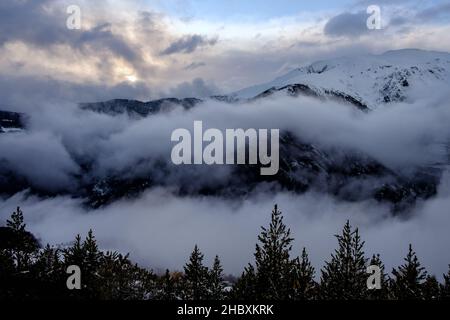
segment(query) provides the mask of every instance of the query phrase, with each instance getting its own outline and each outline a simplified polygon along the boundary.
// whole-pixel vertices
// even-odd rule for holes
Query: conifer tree
[[[34,262],[31,267],[30,274],[36,294],[41,299],[66,298],[68,293],[66,283],[67,275],[63,267],[60,254],[60,250],[47,244],[48,245],[35,255]]]
[[[81,241],[80,234],[76,236],[75,241],[72,246],[64,250],[63,254],[64,260],[64,269],[71,265],[75,265],[79,267],[82,275],[82,280],[81,282],[82,288],[81,292],[72,292],[75,296],[82,298],[99,298],[99,291],[95,289],[100,287],[100,280],[98,276],[98,271],[102,254],[99,250],[94,236],[92,230],[90,230],[84,242]]]
[[[315,299],[317,286],[316,282],[314,281],[315,271],[314,267],[312,266],[305,248],[303,248],[301,257],[297,257],[293,262],[292,272],[293,294],[289,299],[300,300],[310,300]]]
[[[193,252],[192,252],[188,263],[184,267],[185,276],[184,279],[185,289],[184,298],[188,300],[202,300],[207,299],[208,295],[207,289],[209,277],[209,273],[208,268],[203,265],[203,260],[204,256],[200,251],[197,245],[195,245]]]
[[[381,272],[381,276],[380,283],[381,287],[380,289],[376,289],[368,290],[368,294],[367,299],[372,300],[387,300],[389,297],[389,280],[388,276],[385,271],[385,266],[383,263],[379,254],[376,255],[374,254],[371,259],[369,263],[370,266],[377,266],[379,267]]]
[[[422,290],[423,290],[423,295],[425,300],[436,300],[440,299],[440,286],[435,276],[431,276],[429,274],[426,278],[425,282],[424,282]]]
[[[7,231],[9,229],[10,233],[8,249],[14,260],[17,272],[24,272],[29,271],[31,261],[30,260],[32,256],[39,248],[39,244],[35,237],[25,229],[26,225],[24,222],[23,212],[21,211],[20,207],[17,207],[16,211],[12,213],[10,218],[6,222]]]
[[[276,204],[271,215],[271,220],[269,228],[261,227],[262,231],[258,237],[259,242],[256,246],[255,258],[256,268],[256,274],[257,278],[256,289],[259,298],[271,300],[279,300],[286,299],[292,292],[293,288],[291,280],[291,273],[292,263],[290,259],[290,252],[292,248],[293,239],[290,231],[284,223],[282,214]]]
[[[17,207],[16,211],[12,213],[11,217],[6,222],[6,226],[17,232],[24,232],[25,230],[26,225],[24,222],[23,212],[21,211],[20,207]]]
[[[85,272],[92,274],[97,270],[100,264],[100,260],[102,256],[102,254],[99,250],[97,243],[92,230],[89,230],[88,234],[83,244],[83,250],[85,253],[85,257],[84,266]]]
[[[60,256],[60,250],[53,247],[47,244],[47,245],[38,255],[35,263],[33,268],[33,272],[35,272],[37,277],[46,281],[59,281],[62,277],[65,277],[65,269],[64,271]]]
[[[367,259],[365,258],[363,249],[364,243],[361,239],[358,229],[353,230],[348,220],[343,229],[342,235],[336,235],[338,242],[338,247],[335,252],[331,257],[331,261],[326,263],[324,269],[323,267],[320,288],[320,294],[322,299],[333,300],[346,300],[365,299],[367,292],[367,282],[366,265]]]
[[[162,276],[159,280],[159,284],[158,289],[154,297],[157,300],[169,301],[176,300],[177,298],[176,285],[174,280],[169,270],[167,268],[164,276]]]
[[[449,270],[447,274],[444,274],[444,282],[441,286],[441,291],[440,298],[441,300],[450,301],[450,264],[449,266]]]
[[[27,231],[22,211],[18,206],[16,211],[12,213],[10,219],[6,220],[6,227],[0,227],[0,297],[10,297],[8,298],[20,297],[24,299],[37,297],[35,288],[39,279],[33,277],[32,270],[34,259],[37,254],[40,246],[34,235]]]
[[[413,250],[410,243],[408,253],[404,261],[406,262],[397,269],[393,269],[392,273],[394,277],[392,281],[391,289],[392,297],[399,300],[419,300],[424,298],[423,289],[423,284],[426,278],[427,273],[423,267],[422,267],[416,254]]]
[[[131,263],[127,255],[123,256],[122,254],[115,252],[107,252],[101,256],[97,273],[99,280],[98,291],[99,299],[106,300],[146,300],[154,295],[154,282],[155,278],[152,272],[138,267],[136,264]]]
[[[217,255],[214,260],[213,266],[209,273],[208,292],[208,299],[213,300],[221,300],[225,298],[224,290],[225,286],[223,280],[223,269],[220,260]]]
[[[14,296],[14,291],[13,289],[15,280],[16,270],[15,262],[12,250],[10,250],[9,246],[5,246],[1,241],[0,244],[1,245],[0,252],[0,300],[8,299],[12,299]],[[3,227],[0,231],[5,229]]]
[[[244,270],[241,276],[234,285],[231,294],[232,299],[239,300],[255,300],[257,297],[257,293],[256,288],[257,278],[255,270],[253,266],[250,263]]]

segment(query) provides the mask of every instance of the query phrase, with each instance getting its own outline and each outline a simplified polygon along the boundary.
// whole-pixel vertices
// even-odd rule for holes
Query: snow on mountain
[[[279,93],[284,93],[292,96],[303,95],[311,96],[321,99],[331,99],[349,103],[362,110],[375,109],[381,105],[393,102],[411,102],[429,92],[435,92],[440,87],[447,87],[450,83],[450,54],[438,52],[413,49],[393,50],[380,55],[364,55],[319,61],[307,66],[301,67],[290,72],[269,82],[243,89],[228,95],[210,97],[210,99],[231,103],[252,99],[262,98]],[[163,111],[170,110],[178,106],[189,109],[204,100],[193,98],[177,99],[173,98],[168,98],[146,102],[118,99],[104,102],[88,103],[80,104],[81,108],[112,115],[126,113],[130,115],[146,116]]]
[[[357,105],[362,109],[374,109],[383,104],[404,101],[413,101],[420,93],[429,92],[430,88],[435,91],[437,86],[444,86],[450,84],[450,53],[445,53],[412,49],[389,51],[380,55],[367,55],[352,57],[346,57],[321,61],[294,70],[283,76],[279,77],[272,81],[244,89],[231,94],[232,99],[251,99],[272,94],[279,91],[286,91],[290,94],[303,94],[312,95],[324,98],[331,97],[339,97]]]

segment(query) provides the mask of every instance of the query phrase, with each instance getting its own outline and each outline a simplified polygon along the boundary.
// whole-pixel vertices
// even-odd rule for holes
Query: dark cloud
[[[394,10],[391,18],[389,22],[389,26],[405,26],[405,29],[401,30],[398,30],[398,32],[406,33],[413,29],[410,28],[419,26],[433,24],[437,24],[450,21],[450,4],[438,4],[440,5],[429,6],[423,9],[423,8],[410,11],[405,11],[400,9]]]
[[[19,40],[32,43],[36,45],[47,45],[59,42],[65,42],[70,37],[70,33],[65,24],[65,20],[67,16],[60,8],[57,12],[49,12],[43,8],[52,2],[48,0],[26,0],[22,1],[16,0],[11,1],[2,1],[0,4],[0,28],[2,31],[0,35],[0,44],[13,40]]]
[[[361,11],[357,13],[351,13],[345,12],[331,18],[326,24],[324,28],[324,34],[331,36],[343,36],[354,37],[362,35],[369,31],[366,24],[367,22],[368,16],[365,11]]]
[[[448,3],[446,4],[442,4],[431,7],[423,10],[417,13],[416,18],[423,22],[437,22],[441,20],[441,19],[445,19],[450,20],[450,4]]]
[[[128,61],[132,62],[136,61],[140,59],[139,53],[135,50],[129,46],[129,45],[124,39],[119,36],[115,35],[111,32],[111,23],[106,23],[97,26],[89,30],[82,32],[79,37],[75,42],[74,40],[73,46],[78,47],[82,47],[89,46],[89,48],[94,48],[97,52],[103,50],[106,48],[108,49],[116,55],[121,57]]]
[[[169,55],[177,53],[190,53],[194,52],[197,48],[208,46],[212,46],[216,44],[218,40],[217,38],[212,39],[208,39],[207,37],[199,35],[189,35],[181,38],[170,44],[166,49],[161,52],[161,55]]]
[[[206,63],[202,62],[192,62],[192,63],[188,65],[183,69],[188,70],[193,70],[201,67],[206,66]]]
[[[183,98],[188,97],[196,97],[200,98],[203,97],[207,97],[221,93],[220,89],[213,83],[209,83],[205,82],[202,78],[197,78],[190,82],[184,82],[169,90],[168,96],[173,97]]]
[[[135,62],[140,59],[140,53],[119,35],[112,33],[110,23],[103,23],[88,30],[69,30],[66,25],[66,20],[68,16],[66,12],[66,5],[61,1],[59,5],[55,6],[55,2],[48,0],[14,0],[0,2],[0,30],[2,30],[0,37],[0,46],[11,41],[21,41],[32,45],[46,48],[48,46],[61,44],[69,46],[75,50],[84,50],[90,53],[94,52],[98,55],[105,51],[109,51],[116,55],[121,57],[130,62]],[[52,10],[47,9],[51,6]]]

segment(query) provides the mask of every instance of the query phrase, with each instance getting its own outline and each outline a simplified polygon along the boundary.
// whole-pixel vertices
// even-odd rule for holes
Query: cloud
[[[89,102],[103,101],[117,98],[149,100],[154,93],[148,85],[142,82],[131,83],[129,82],[124,82],[113,85],[93,83],[92,82],[78,83],[54,79],[50,77],[36,76],[6,76],[0,75],[0,94],[3,98],[1,104],[7,106],[12,110],[24,112],[33,113],[33,110],[49,104],[62,104],[61,109],[66,105],[70,103]]]
[[[450,4],[446,3],[448,4],[443,3],[445,4],[441,4],[434,6],[430,7],[418,12],[416,15],[416,19],[417,19],[424,22],[431,22],[436,23],[445,19],[450,22]]]
[[[365,251],[367,256],[380,252],[388,272],[402,263],[407,252],[408,244],[412,243],[423,265],[439,278],[447,272],[450,255],[447,250],[450,239],[448,228],[450,217],[447,213],[450,202],[449,176],[443,180],[438,196],[417,207],[408,219],[389,216],[388,209],[373,202],[344,203],[328,196],[312,193],[297,195],[286,193],[258,194],[241,201],[202,197],[176,197],[168,189],[160,188],[148,191],[138,199],[122,201],[101,209],[87,211],[78,200],[65,197],[42,199],[35,197],[25,197],[22,193],[0,202],[0,220],[4,222],[18,205],[22,206],[28,228],[45,243],[58,244],[69,244],[78,233],[86,234],[92,228],[103,250],[118,250],[125,253],[130,252],[132,260],[161,272],[166,268],[181,270],[195,244],[205,253],[206,263],[211,266],[215,254],[219,254],[226,272],[239,275],[247,263],[253,261],[254,246],[261,226],[268,226],[271,210],[276,202],[282,211],[295,239],[293,254],[298,256],[303,245],[307,248],[314,266],[320,269],[338,244],[333,235],[340,233],[347,218],[355,226],[359,227],[362,237],[366,242]]]
[[[39,45],[47,45],[59,42],[65,42],[69,35],[68,29],[65,26],[64,21],[65,16],[60,9],[58,12],[60,19],[57,19],[58,15],[55,15],[50,12],[45,10],[45,7],[51,4],[51,0],[39,0],[35,1],[29,0],[20,1],[16,0],[10,1],[2,1],[0,5],[0,28],[2,32],[0,36],[0,44],[13,40],[20,40],[30,42]],[[18,27],[19,23],[21,27]]]
[[[201,78],[197,78],[189,82],[184,82],[169,90],[167,96],[172,97],[184,98],[187,97],[196,97],[200,98],[212,96],[221,93],[220,89],[212,82],[208,83]]]
[[[75,189],[80,182],[86,183],[113,176],[128,179],[151,177],[153,184],[187,189],[194,193],[207,187],[222,186],[239,183],[235,176],[230,174],[230,166],[173,166],[170,159],[172,144],[170,140],[171,133],[178,128],[192,129],[194,121],[202,120],[205,127],[222,129],[233,128],[274,128],[290,132],[304,141],[315,145],[321,150],[350,150],[366,155],[387,167],[408,177],[415,168],[443,162],[445,154],[441,144],[450,138],[449,120],[450,112],[445,102],[447,95],[438,96],[407,103],[400,103],[365,114],[356,113],[352,107],[332,102],[323,102],[315,99],[302,97],[295,98],[280,96],[253,102],[234,105],[209,100],[188,111],[177,108],[142,119],[135,120],[124,115],[116,117],[79,110],[76,105],[56,103],[31,109],[30,128],[26,136],[28,141],[35,135],[39,137],[45,136],[64,153],[55,151],[56,163],[67,163],[71,158],[80,170],[88,163],[89,171],[84,171],[81,179],[72,179]],[[45,175],[45,164],[49,155],[45,147],[35,149],[29,154],[24,146],[21,154],[24,158],[43,163],[38,173]],[[181,96],[188,96],[186,90],[199,90],[192,87],[204,88],[205,84],[200,78],[176,89],[168,95],[175,95],[177,90]],[[16,150],[13,135],[0,135],[3,150]],[[61,179],[51,180],[54,175],[51,166],[47,180],[37,179],[35,185],[42,185],[46,180],[52,190],[60,183]],[[14,166],[14,161],[6,155],[0,154],[0,160],[7,160],[2,166],[5,170],[23,173]],[[361,189],[355,190],[349,185],[350,191],[368,198]],[[328,190],[318,184],[318,190]],[[365,181],[369,184],[375,181]]]
[[[213,46],[217,43],[218,39],[217,38],[209,39],[205,36],[194,34],[196,35],[187,35],[171,43],[166,49],[161,52],[161,55],[170,55],[178,53],[184,53],[186,54],[191,53],[198,49],[202,47]]]
[[[326,24],[324,28],[324,34],[331,36],[341,36],[356,37],[364,34],[368,32],[368,29],[366,23],[368,16],[365,11],[359,11],[361,12],[353,13],[346,12],[335,16],[330,19]]]
[[[115,1],[113,5],[104,5],[107,1],[93,2],[79,0],[83,15],[83,30],[68,30],[65,25],[67,1],[40,0],[36,1],[9,1],[0,3],[0,27],[3,32],[0,36],[0,67],[3,77],[14,79],[7,87],[15,90],[2,90],[4,101],[22,101],[10,107],[19,110],[37,103],[34,98],[72,102],[122,98],[147,100],[166,97],[171,88],[175,88],[181,83],[190,83],[195,69],[195,77],[212,80],[220,92],[232,92],[254,84],[270,80],[292,69],[318,60],[332,57],[365,53],[379,53],[387,50],[411,47],[443,51],[450,50],[450,27],[445,23],[438,25],[419,22],[404,30],[397,28],[371,33],[369,37],[357,37],[366,20],[356,19],[357,32],[347,27],[342,29],[346,19],[341,19],[339,31],[324,33],[324,24],[330,25],[332,19],[326,23],[323,12],[313,16],[309,13],[306,22],[298,17],[252,23],[227,22],[224,26],[220,21],[212,23],[199,17],[186,21],[150,10],[148,6],[139,6],[137,1]],[[184,88],[188,95],[203,95],[217,90],[191,90]],[[414,7],[403,2],[400,12],[417,12]],[[185,31],[186,35],[174,34],[173,26]],[[160,54],[165,51],[182,53],[191,51],[190,54]],[[392,15],[383,8],[383,18],[387,15],[386,22]],[[214,50],[200,50],[214,45]],[[220,42],[214,35],[220,31]],[[52,85],[63,90],[51,90]],[[130,78],[139,80],[131,83]],[[186,69],[192,72],[179,72]],[[262,36],[254,38],[257,33]]]
[[[0,36],[0,44],[3,45],[9,41],[21,41],[32,44],[35,46],[44,47],[54,45],[67,45],[76,50],[86,50],[95,49],[97,53],[104,50],[108,50],[127,60],[132,61],[139,59],[139,53],[127,42],[119,35],[115,34],[110,30],[111,24],[105,23],[95,26],[89,29],[75,30],[69,30],[66,26],[67,13],[65,11],[67,5],[64,1],[57,4],[48,0],[39,0],[35,1],[27,0],[22,1],[14,0],[0,3],[0,28],[3,32]]]
[[[206,66],[206,63],[202,62],[193,62],[184,67],[185,70],[194,70],[201,67]]]
[[[79,167],[72,159],[58,137],[47,133],[41,132],[32,134],[24,133],[17,133],[12,136],[6,135],[0,139],[0,149],[5,150],[0,157],[0,162],[2,162],[2,168],[7,168],[19,176],[24,178],[28,181],[29,185],[42,190],[53,192],[70,189],[73,184],[74,175],[79,172]],[[37,155],[38,159],[30,156],[33,154]]]
[[[89,46],[91,50],[92,48],[98,52],[99,51],[107,49],[118,56],[123,58],[131,62],[133,62],[140,59],[140,54],[135,50],[123,39],[119,36],[112,33],[111,30],[111,23],[104,23],[93,28],[89,30],[82,32],[78,39],[76,39],[72,45],[73,47],[77,48]]]

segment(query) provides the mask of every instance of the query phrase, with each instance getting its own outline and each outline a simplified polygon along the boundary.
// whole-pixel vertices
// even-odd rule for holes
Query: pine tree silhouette
[[[256,286],[257,282],[257,278],[255,270],[253,266],[249,264],[244,270],[241,276],[234,285],[231,293],[231,297],[236,300],[253,300],[257,299],[257,290]]]
[[[260,299],[277,300],[287,299],[292,292],[293,288],[291,280],[291,271],[292,263],[290,260],[290,252],[292,248],[293,239],[290,231],[284,223],[282,214],[276,204],[271,215],[271,221],[268,228],[261,227],[262,231],[258,237],[259,242],[256,246],[255,259],[257,280],[256,287],[256,291]]]
[[[26,230],[23,214],[19,207],[11,215],[10,219],[6,220],[6,227],[0,227],[0,297],[14,297],[21,296],[23,299],[36,297],[34,288],[39,281],[39,279],[33,277],[32,271],[34,258],[38,253],[40,247],[39,243],[33,235]]]
[[[160,282],[159,287],[154,297],[154,299],[158,300],[169,301],[176,300],[178,297],[176,289],[176,285],[174,280],[169,270],[167,268],[164,276],[159,279]]]
[[[6,226],[10,231],[10,253],[15,261],[16,269],[17,272],[29,272],[30,261],[32,254],[36,252],[40,247],[39,243],[34,236],[25,229],[26,225],[24,222],[23,212],[21,211],[20,207],[17,207],[16,211],[12,213],[10,218],[6,222]]]
[[[207,299],[208,295],[207,289],[208,283],[208,279],[209,273],[208,268],[203,265],[203,260],[204,256],[200,251],[197,245],[195,245],[193,252],[192,252],[188,263],[184,267],[185,276],[184,280],[185,288],[184,298],[188,300],[202,300]]]
[[[154,295],[156,283],[156,278],[151,271],[140,268],[129,260],[127,255],[124,256],[116,252],[107,252],[101,256],[97,272],[99,283],[98,289],[99,293],[99,299],[104,300],[145,300],[150,298]]]
[[[26,225],[24,222],[23,212],[21,211],[20,207],[17,207],[16,211],[12,213],[11,217],[6,222],[6,226],[17,232],[24,232],[25,230]]]
[[[440,286],[435,276],[432,276],[428,275],[423,285],[423,291],[424,299],[427,300],[439,300],[441,296],[440,290]]]
[[[379,254],[375,255],[373,255],[369,263],[369,265],[373,266],[377,266],[380,268],[381,274],[381,282],[380,280],[381,289],[376,289],[368,290],[368,292],[367,299],[372,300],[387,300],[389,297],[389,280],[388,276],[385,271],[385,266],[383,263]]]
[[[276,205],[272,212],[270,225],[267,229],[263,227],[256,246],[255,265],[249,264],[234,285],[231,294],[224,293],[223,268],[217,255],[211,270],[203,265],[203,255],[196,245],[184,270],[184,274],[167,270],[164,276],[157,278],[151,270],[146,270],[131,262],[128,255],[101,251],[91,229],[83,242],[79,234],[71,246],[62,250],[48,245],[42,249],[34,236],[26,230],[22,211],[18,207],[7,222],[7,226],[0,227],[0,299],[92,299],[115,300],[145,300],[149,299],[170,300],[186,299],[197,300],[212,299],[217,300],[229,298],[240,300],[276,299],[283,300],[339,299],[363,299],[450,300],[450,267],[441,285],[435,277],[427,275],[411,245],[403,265],[392,271],[393,278],[389,280],[379,254],[372,256],[369,264],[379,266],[381,271],[381,290],[368,290],[366,284],[369,274],[366,273],[367,260],[364,256],[364,244],[359,235],[358,229],[353,230],[348,220],[341,235],[337,235],[338,247],[322,270],[320,286],[314,282],[314,268],[311,264],[307,252],[303,249],[301,256],[291,260],[290,255],[293,240],[290,231],[284,223],[281,213]],[[70,265],[78,265],[82,272],[82,290],[68,291],[66,285],[66,268]]]
[[[367,294],[367,282],[366,266],[367,260],[364,256],[363,248],[364,244],[360,237],[358,229],[353,230],[348,220],[343,229],[342,235],[336,235],[338,242],[338,248],[332,256],[330,262],[326,262],[326,264],[322,271],[320,287],[320,295],[322,299],[333,300],[349,300],[364,299]]]
[[[292,271],[293,294],[289,299],[298,300],[311,300],[316,298],[317,285],[314,280],[315,270],[310,261],[307,253],[306,248],[303,248],[301,257],[297,257],[293,262]]]
[[[394,277],[392,281],[391,289],[392,297],[399,300],[415,300],[424,299],[423,284],[427,276],[427,271],[422,267],[416,254],[413,250],[410,243],[408,253],[405,259],[405,263],[397,269],[393,269],[392,273]]]
[[[67,296],[66,277],[67,277],[61,259],[61,251],[58,249],[48,245],[36,255],[34,264],[31,268],[31,274],[33,278],[38,280],[36,284],[40,288],[37,288],[38,294],[42,299],[47,298],[51,298],[57,296],[61,298]]]
[[[450,264],[448,273],[443,275],[444,277],[444,282],[441,286],[441,293],[440,298],[441,300],[450,301]]]
[[[224,290],[225,286],[223,280],[223,269],[220,260],[217,255],[214,260],[213,266],[209,273],[208,286],[208,299],[213,300],[221,300],[225,298]]]
[[[82,279],[81,283],[82,289],[71,292],[71,294],[79,298],[88,299],[100,299],[98,287],[99,288],[101,284],[101,280],[98,275],[98,271],[100,264],[100,260],[102,256],[102,252],[100,252],[92,230],[89,230],[88,235],[82,243],[80,235],[77,235],[72,246],[64,250],[63,254],[64,262],[64,269],[67,269],[68,266],[75,265],[79,267],[81,271]]]

